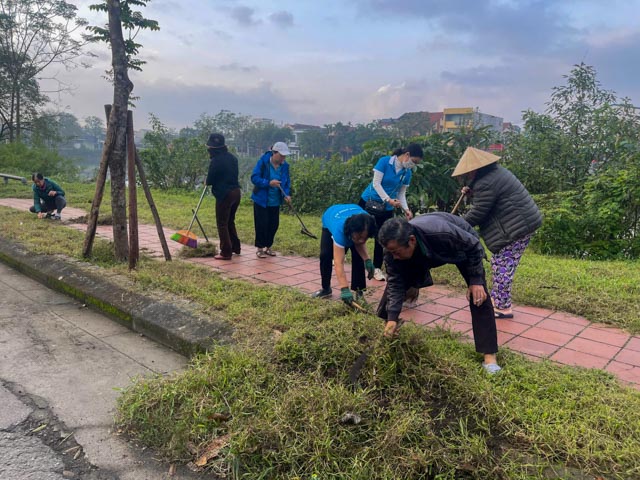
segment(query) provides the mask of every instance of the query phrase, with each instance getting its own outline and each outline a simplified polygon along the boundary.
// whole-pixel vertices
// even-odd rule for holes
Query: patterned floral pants
[[[512,284],[516,269],[524,252],[530,241],[532,234],[529,234],[505,246],[491,257],[491,267],[493,275],[493,283],[491,293],[494,305],[498,309],[503,310],[511,308],[511,292]]]

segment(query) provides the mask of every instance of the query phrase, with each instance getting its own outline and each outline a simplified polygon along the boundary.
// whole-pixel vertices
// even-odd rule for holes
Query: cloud
[[[258,25],[262,23],[261,20],[254,19],[255,9],[245,6],[238,6],[231,9],[231,17],[241,26],[246,27],[250,27]]]
[[[293,15],[289,12],[285,11],[280,11],[273,13],[269,16],[269,20],[275,25],[279,27],[284,28],[292,27],[294,23],[294,19]]]
[[[257,67],[252,65],[250,66],[245,66],[240,64],[236,62],[226,64],[222,65],[218,68],[222,71],[233,72],[239,72],[246,73],[255,72],[259,69]]]
[[[551,0],[536,0],[520,2],[498,2],[494,0],[475,0],[471,2],[443,2],[439,0],[358,0],[360,15],[367,16],[427,21],[425,35],[436,32],[438,41],[445,41],[454,46],[463,47],[485,54],[525,53],[538,55],[558,49],[576,41],[581,32],[569,24],[569,17],[558,13],[558,2]]]

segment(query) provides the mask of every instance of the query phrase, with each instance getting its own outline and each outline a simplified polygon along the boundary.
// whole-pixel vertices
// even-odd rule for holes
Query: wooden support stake
[[[128,183],[129,225],[129,255],[128,264],[130,270],[135,269],[139,258],[139,243],[138,226],[137,197],[135,149],[134,137],[133,118],[132,111],[127,111],[127,151]]]
[[[109,161],[115,145],[115,129],[109,129],[109,120],[112,108],[112,105],[105,105],[104,107],[107,120],[107,136],[104,143],[100,165],[96,180],[96,189],[87,223],[87,227],[82,254],[85,258],[90,257],[96,232],[99,210],[104,192],[108,168],[109,168]]]
[[[146,198],[151,210],[154,220],[164,255],[166,261],[171,261],[171,256],[164,233],[159,215],[152,196],[146,177],[143,166],[138,154],[137,149],[135,149],[135,160],[138,171],[138,173]]]

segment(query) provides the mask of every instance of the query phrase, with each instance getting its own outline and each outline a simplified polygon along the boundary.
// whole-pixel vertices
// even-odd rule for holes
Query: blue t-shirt
[[[412,175],[411,169],[407,169],[401,168],[396,174],[396,168],[397,156],[384,156],[379,159],[374,168],[374,170],[381,172],[383,176],[381,183],[382,187],[391,198],[397,198],[397,194],[403,184],[409,186]],[[382,201],[381,197],[377,193],[373,186],[372,181],[363,192],[361,196],[364,201],[373,200]],[[386,209],[391,211],[395,208],[389,204],[386,204]]]
[[[267,206],[272,207],[281,205],[281,192],[279,188],[269,186],[268,193]],[[278,166],[276,169],[270,161],[269,163],[269,172],[270,176],[269,180],[273,180],[275,179],[281,181],[281,166]]]
[[[338,204],[330,207],[325,211],[322,217],[322,226],[330,231],[332,235],[334,243],[338,246],[346,249],[354,245],[354,244],[351,238],[347,238],[344,233],[344,225],[346,220],[350,217],[357,214],[367,213],[366,211],[356,204]]]

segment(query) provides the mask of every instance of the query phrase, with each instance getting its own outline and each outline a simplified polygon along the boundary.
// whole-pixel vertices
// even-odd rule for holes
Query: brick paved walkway
[[[640,337],[630,335],[624,331],[601,324],[592,323],[581,317],[557,311],[540,308],[514,305],[514,319],[497,319],[499,344],[524,354],[533,359],[546,358],[563,364],[602,369],[615,374],[621,379],[640,389]],[[279,256],[260,259],[255,256],[255,247],[243,243],[241,256],[234,256],[232,261],[218,261],[211,258],[196,258],[187,261],[207,266],[231,278],[239,278],[256,283],[263,282],[293,287],[306,292],[313,292],[321,286],[318,259],[293,256]],[[464,292],[435,286],[421,290],[419,301],[414,308],[404,310],[402,315],[404,319],[423,325],[438,325],[471,336],[471,318]],[[162,257],[162,251],[155,227],[151,225],[139,225],[140,247],[153,257]],[[66,208],[63,212],[64,224],[82,231],[86,230],[86,225],[72,223],[68,220],[87,214],[82,209]],[[370,281],[367,296],[368,302],[376,302],[382,293],[384,282]],[[32,204],[32,200],[14,199],[0,199],[0,205],[25,210]],[[112,238],[112,226],[98,226],[97,234],[106,238]],[[178,243],[168,240],[172,255],[183,247]],[[165,228],[167,240],[174,231]],[[339,288],[334,288],[334,298],[338,298]]]

